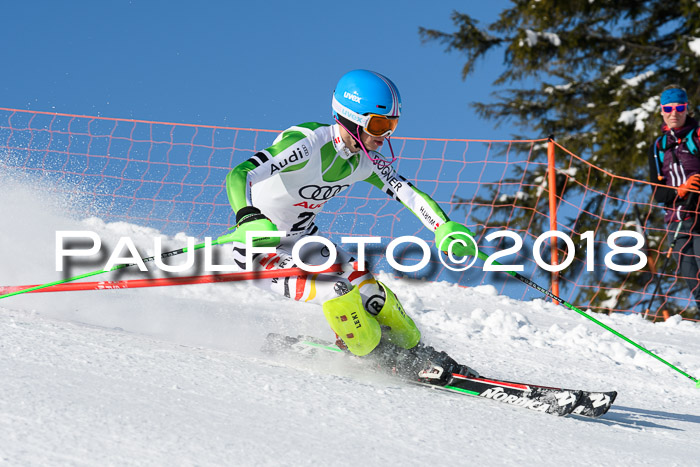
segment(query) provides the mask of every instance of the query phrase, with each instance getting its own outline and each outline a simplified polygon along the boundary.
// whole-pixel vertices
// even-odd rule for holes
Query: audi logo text
[[[308,185],[303,187],[299,190],[299,194],[303,199],[318,201],[325,201],[329,200],[336,195],[349,186],[350,185],[321,186],[313,185]]]

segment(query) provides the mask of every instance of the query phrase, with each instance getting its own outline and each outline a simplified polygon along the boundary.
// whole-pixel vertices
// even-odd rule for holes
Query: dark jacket
[[[657,137],[650,147],[649,156],[650,180],[654,183],[675,187],[682,185],[692,175],[700,173],[700,154],[692,154],[688,148],[685,140],[694,132],[697,139],[699,130],[698,123],[694,118],[688,117],[685,126],[679,129],[672,130],[666,124],[662,126],[662,136],[666,134],[666,151],[661,150],[661,142]],[[684,200],[678,197],[677,190],[663,187],[655,187],[654,199],[665,206],[666,210],[665,221],[670,223],[686,219],[691,216],[691,211],[697,211],[698,196],[688,195]],[[655,156],[655,148],[658,143],[659,161]]]

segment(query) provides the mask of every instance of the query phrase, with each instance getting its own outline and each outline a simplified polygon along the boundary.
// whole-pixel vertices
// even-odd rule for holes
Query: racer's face
[[[361,140],[365,147],[369,151],[378,151],[382,146],[384,144],[385,138],[384,136],[374,136],[370,135],[363,131],[360,134]]]
[[[360,138],[362,143],[367,151],[376,151],[383,146],[386,137],[383,136],[379,137],[370,135],[361,130],[360,131]],[[346,146],[355,150],[360,150],[361,148],[355,139],[358,135],[353,136],[341,126],[341,136]]]

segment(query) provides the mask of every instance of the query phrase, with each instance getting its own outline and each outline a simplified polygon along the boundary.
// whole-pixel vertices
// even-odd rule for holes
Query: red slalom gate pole
[[[60,292],[69,291],[104,290],[184,285],[225,282],[298,276],[303,276],[333,273],[342,271],[342,265],[334,265],[329,268],[318,272],[309,272],[301,268],[296,268],[256,271],[246,271],[224,274],[196,276],[187,276],[168,278],[139,279],[116,281],[103,281],[66,283],[29,291],[26,293]],[[16,292],[37,286],[35,285],[23,285],[19,286],[0,286],[0,295]]]

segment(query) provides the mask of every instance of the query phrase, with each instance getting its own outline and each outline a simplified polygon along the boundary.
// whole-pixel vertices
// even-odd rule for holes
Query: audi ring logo
[[[303,199],[318,201],[328,201],[350,185],[321,186],[313,185],[308,185],[303,187],[299,190],[299,194]]]

